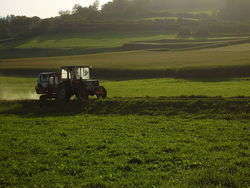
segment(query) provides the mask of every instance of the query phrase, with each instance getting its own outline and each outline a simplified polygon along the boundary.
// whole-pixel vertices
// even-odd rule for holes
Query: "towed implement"
[[[99,80],[91,79],[92,75],[92,71],[91,67],[87,66],[65,66],[60,68],[60,73],[50,72],[40,73],[38,77],[36,89],[36,93],[40,95],[40,100],[43,101],[49,99],[55,99],[62,102],[68,102],[72,96],[77,97],[80,101],[88,100],[89,96],[95,96],[98,98],[103,98],[103,99],[107,97],[107,93],[106,89],[102,86],[100,86]]]

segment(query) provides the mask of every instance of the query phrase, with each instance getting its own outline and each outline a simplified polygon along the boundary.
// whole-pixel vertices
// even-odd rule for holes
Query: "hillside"
[[[112,32],[106,32],[84,33],[60,33],[52,35],[41,35],[27,40],[19,43],[14,47],[22,49],[26,48],[68,48],[66,49],[75,48],[81,48],[85,49],[92,48],[104,48],[119,47],[126,43],[137,41],[150,40],[156,40],[172,38],[176,36],[167,33],[161,32],[157,32],[149,31],[147,32],[137,32],[133,33],[133,32],[129,33],[125,32],[124,33]]]
[[[210,48],[249,43],[249,35],[227,35],[204,37],[186,37],[180,36],[169,31],[152,31],[123,32],[107,32],[71,33],[62,33],[42,35],[32,37],[4,40],[0,41],[0,59],[35,57],[44,57],[65,56],[91,54],[109,52],[115,52],[136,50],[149,49],[160,49],[165,51],[174,50],[184,50],[193,49]]]
[[[64,65],[90,65],[94,67],[101,78],[107,79],[114,78],[118,79],[124,77],[132,79],[139,77],[178,77],[189,76],[187,77],[206,76],[212,75],[218,77],[245,76],[249,76],[249,71],[248,67],[250,66],[250,43],[216,48],[211,48],[183,50],[179,49],[178,50],[154,49],[105,53],[80,55],[76,56],[70,56],[38,58],[1,59],[0,64],[1,74],[9,73],[13,75],[17,74],[36,75],[38,72],[48,70],[55,70]]]
[[[67,34],[63,33],[44,35],[40,35],[36,37],[23,38],[0,42],[0,58],[8,58],[31,57],[43,57],[54,56],[77,55],[84,54],[105,52],[120,51],[122,46],[127,43],[138,41],[156,40],[167,39],[175,38],[175,35],[162,32],[154,32],[151,31],[147,32],[121,32],[105,32],[83,33],[71,33]]]

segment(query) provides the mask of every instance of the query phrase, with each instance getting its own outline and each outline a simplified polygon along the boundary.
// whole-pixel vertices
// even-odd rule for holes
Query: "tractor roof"
[[[44,73],[40,73],[40,75],[45,75],[58,74],[55,72],[42,72]]]
[[[63,69],[69,69],[82,68],[91,68],[91,66],[87,66],[83,65],[81,66],[64,66],[60,68]]]

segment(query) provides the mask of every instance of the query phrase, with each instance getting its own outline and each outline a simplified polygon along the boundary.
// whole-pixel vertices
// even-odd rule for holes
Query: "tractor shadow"
[[[73,100],[67,103],[59,103],[54,100],[46,101],[40,102],[42,101],[36,100],[19,100],[17,101],[1,101],[0,104],[1,107],[0,114],[11,114],[18,115],[22,117],[50,117],[57,116],[70,116],[82,113],[86,107],[90,102],[90,101],[83,103],[85,102],[81,102],[74,100]]]
[[[118,98],[113,98],[102,100],[92,99],[86,102],[80,102],[76,100],[71,100],[70,102],[63,104],[56,103],[55,101],[47,101],[42,104],[37,100],[9,101],[0,101],[0,115],[16,115],[24,118],[51,117],[63,116],[86,115],[86,114],[93,115],[129,115],[166,116],[171,116],[193,114],[205,116],[208,115],[212,117],[217,116],[222,117],[223,114],[229,114],[234,115],[241,114],[245,114],[245,118],[250,119],[250,110],[249,97],[240,98],[226,98],[218,97],[196,96],[187,96],[185,97],[181,96],[172,98],[166,97]]]

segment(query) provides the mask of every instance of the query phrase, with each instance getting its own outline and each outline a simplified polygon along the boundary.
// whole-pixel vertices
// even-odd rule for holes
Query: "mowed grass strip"
[[[180,96],[220,96],[225,97],[246,96],[250,96],[250,79],[246,78],[242,79],[221,79],[223,80],[217,79],[210,79],[204,80],[200,79],[196,80],[170,79],[149,79],[137,80],[113,82],[104,82],[103,84],[108,90],[110,97],[154,97],[165,96],[169,97]]]
[[[0,60],[0,69],[21,69],[55,69],[65,65],[90,65],[96,68],[108,69],[131,70],[155,70],[172,69],[195,68],[207,68],[209,72],[209,67],[220,67],[235,66],[250,65],[250,44],[241,44],[243,45],[238,45],[213,49],[209,49],[186,51],[173,51],[169,52],[159,51],[138,51],[120,52],[96,54],[72,56],[41,58],[34,58],[12,59]]]
[[[184,96],[205,96],[212,97],[216,96],[229,97],[237,97],[241,96],[250,97],[250,78],[220,79],[210,79],[204,80],[202,79],[194,80],[174,79],[170,78],[164,78],[162,79],[147,79],[124,81],[102,81],[101,84],[107,89],[108,93],[108,97],[112,98],[117,97],[156,97],[163,96],[167,97]],[[39,96],[35,94],[36,78],[7,77],[0,77],[0,99],[10,100],[19,99],[37,99]]]

